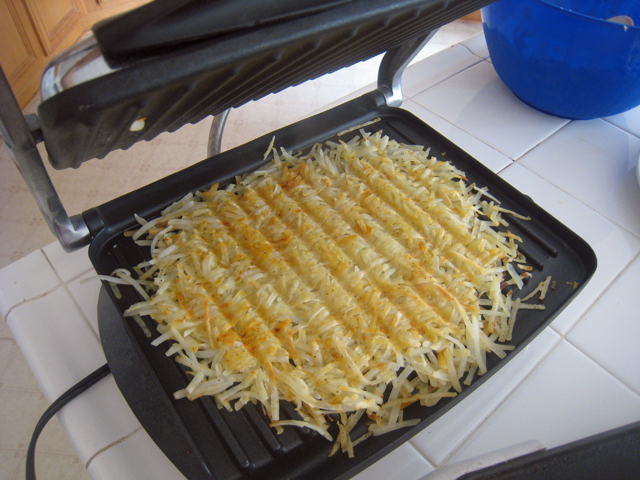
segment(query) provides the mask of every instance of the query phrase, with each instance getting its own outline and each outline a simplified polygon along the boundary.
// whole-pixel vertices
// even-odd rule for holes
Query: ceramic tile
[[[65,289],[61,287],[45,297],[20,306],[12,311],[9,317],[9,323],[20,346],[46,395],[52,400],[78,381],[105,363],[104,354],[97,336],[90,327]],[[83,440],[74,444],[80,458],[85,461],[99,450],[133,431],[139,424],[112,379],[108,377],[102,380],[63,409],[57,416],[71,438]],[[67,320],[51,327],[46,310],[53,308],[65,312]]]
[[[328,103],[323,105],[309,114],[308,117],[328,110],[334,107],[342,104],[359,97],[376,89],[377,87],[375,83],[371,83],[348,94],[343,97],[334,100]]]
[[[370,467],[353,477],[353,480],[416,480],[420,479],[425,475],[433,471],[434,467],[428,462],[424,458],[411,444],[405,443],[387,455]]]
[[[498,172],[512,163],[512,160],[501,153],[442,118],[411,100],[408,100],[403,103],[402,108],[416,115],[423,120],[429,125],[490,169],[494,172]]]
[[[598,259],[597,269],[587,286],[582,291],[550,325],[562,335],[578,320],[587,309],[636,255],[640,250],[639,239],[534,173],[517,164],[512,164],[499,175],[522,192],[530,197],[540,206],[584,239],[594,250]]]
[[[128,436],[141,427],[137,419],[123,397],[112,376],[108,376],[86,391],[71,404],[65,407],[58,415],[60,422],[71,439],[78,456],[84,465],[98,452]]]
[[[78,278],[70,282],[67,287],[75,300],[78,304],[89,324],[96,334],[99,335],[97,312],[97,305],[101,283],[94,271],[90,271]]]
[[[12,310],[7,320],[19,346],[47,397],[52,400],[85,376],[104,364],[105,360],[99,340],[86,322],[82,314],[65,289],[61,287],[44,296],[19,306]],[[62,322],[50,314],[52,310],[64,313],[66,321]]]
[[[456,45],[445,49],[414,64],[409,66],[403,74],[402,89],[404,95],[411,97],[451,77],[477,63],[481,61],[478,57],[461,45]]]
[[[140,430],[133,435],[118,443],[94,457],[86,466],[89,473],[94,480],[133,479],[172,480],[186,480],[185,478],[160,450],[144,430]]]
[[[416,102],[513,159],[518,159],[525,153],[563,126],[568,121],[541,113],[529,107],[516,98],[502,82],[489,62],[483,61],[473,66],[420,94],[413,97]]]
[[[10,309],[26,300],[35,298],[53,289],[59,285],[59,280],[54,271],[41,250],[37,250],[10,265],[5,267],[0,270],[0,283],[3,287],[0,291],[0,314],[5,318]],[[21,272],[29,272],[31,275],[22,275]]]
[[[66,253],[58,241],[50,244],[42,249],[52,266],[63,282],[66,282],[93,268],[88,258],[88,247],[84,247],[73,252]]]
[[[431,44],[435,46],[443,45],[446,47],[460,42],[466,38],[474,36],[483,30],[481,22],[468,20],[459,20],[441,27],[429,43],[427,47]]]
[[[561,339],[552,329],[545,329],[531,342],[529,346],[510,361],[467,398],[420,433],[414,437],[411,441],[425,456],[437,466],[441,465],[455,448],[469,436],[504,399],[528,374],[535,366],[553,347]]]
[[[640,138],[640,106],[639,106],[626,112],[616,115],[604,118],[607,121],[633,135]]]
[[[472,472],[485,468],[545,449],[545,445],[541,442],[535,441],[529,441],[518,444],[483,455],[478,456],[459,462],[440,466],[433,472],[420,480],[449,480],[461,478],[466,474]]]
[[[579,349],[640,395],[640,377],[637,367],[640,363],[640,351],[637,347],[637,340],[640,336],[640,324],[638,317],[636,302],[636,296],[640,290],[640,257],[636,257],[629,267],[624,271],[620,275],[604,294],[598,300],[568,334],[566,338]]]
[[[630,135],[602,120],[572,122],[520,159],[520,163],[640,237],[640,216],[637,211],[640,204],[640,188],[636,175],[636,167],[640,153],[640,139]]]
[[[460,44],[466,47],[470,52],[479,57],[485,59],[489,58],[489,52],[484,34],[482,32],[473,36],[462,41]]]
[[[538,440],[551,448],[640,420],[640,397],[606,372],[598,365],[563,339],[547,357],[449,459],[448,464],[529,440]]]

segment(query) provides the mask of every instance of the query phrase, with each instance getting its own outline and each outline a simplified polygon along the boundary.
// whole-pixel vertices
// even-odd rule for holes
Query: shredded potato
[[[276,429],[289,425],[310,428],[335,441],[335,448],[353,454],[353,447],[366,438],[418,423],[403,418],[404,407],[416,402],[430,407],[443,398],[454,396],[477,375],[485,374],[487,353],[503,357],[512,347],[498,343],[510,340],[516,310],[527,307],[501,291],[505,283],[523,284],[516,237],[495,227],[508,225],[496,200],[484,190],[465,183],[464,174],[449,163],[437,160],[421,147],[400,144],[379,133],[364,133],[347,142],[316,145],[307,156],[294,156],[269,146],[272,162],[221,190],[216,184],[208,191],[191,194],[162,212],[162,216],[149,222],[138,217],[141,226],[132,238],[151,249],[152,259],[138,267],[137,290],[147,289],[150,297],[128,309],[128,316],[151,315],[161,335],[153,344],[171,341],[168,352],[192,374],[191,382],[175,398],[213,395],[219,406],[236,411],[249,402],[261,404]],[[301,419],[280,419],[279,401],[291,401]],[[370,419],[368,434],[352,440],[350,433],[362,417]],[[336,439],[328,432],[331,414],[340,428]],[[129,272],[115,272],[121,283],[133,283]]]

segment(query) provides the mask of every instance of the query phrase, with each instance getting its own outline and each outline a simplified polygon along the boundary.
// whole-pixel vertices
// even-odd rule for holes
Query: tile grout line
[[[72,279],[67,282],[62,282],[62,283],[67,289],[67,293],[71,294],[70,293],[69,288],[71,282],[78,277],[74,277],[74,279]],[[20,466],[13,472],[12,471],[12,476],[9,478],[18,478]],[[43,296],[47,295],[55,291],[60,285],[59,285],[54,288],[43,294]],[[71,476],[75,478],[79,478],[79,474],[73,474],[73,470],[69,472],[69,476]],[[8,309],[7,316],[12,312],[14,308],[18,306],[19,305],[13,305],[12,307]],[[76,304],[78,307],[75,295],[71,295],[71,297]],[[81,307],[80,309],[78,309],[82,312],[84,318],[86,319],[87,317]],[[58,272],[54,267],[54,271],[57,276],[60,277],[60,276]],[[45,256],[51,265],[51,260],[47,256],[45,252]],[[15,342],[15,338],[10,338],[6,340],[9,340]],[[33,299],[28,299],[28,301],[36,300],[38,298],[31,298]],[[318,106],[317,108],[319,108],[324,105],[324,101],[323,104]],[[20,304],[25,303],[27,302],[25,301],[21,302],[20,303]],[[25,252],[25,254],[28,254],[32,252],[30,252]],[[80,467],[82,467],[82,463],[79,463]],[[95,466],[97,467],[91,467],[95,469],[99,467]],[[238,145],[242,143],[245,143],[243,142],[239,142]],[[21,459],[18,463],[22,463]],[[64,188],[59,189],[64,191]],[[89,466],[88,463],[85,468]],[[35,103],[37,103],[37,100],[35,100]],[[23,451],[19,453],[23,454]],[[16,259],[11,262],[18,260]],[[97,462],[95,463],[99,463],[101,462]],[[25,191],[28,192],[28,190]],[[78,297],[81,298],[83,297]],[[92,330],[93,332],[93,327]]]
[[[417,105],[426,110],[430,113],[436,116],[448,124],[459,129],[459,130],[475,140],[485,145],[495,151],[504,156],[513,162],[515,161],[503,152],[497,150],[494,146],[490,145],[483,140],[479,138],[473,134],[454,124],[444,117],[430,108],[419,103],[412,97],[406,97]],[[430,127],[437,131],[439,131],[433,127]],[[478,160],[481,163],[486,167],[486,165]],[[439,134],[444,136],[442,133],[438,132]],[[426,91],[430,89],[426,89]]]
[[[515,158],[511,157],[511,155],[486,142],[472,133],[455,124],[455,126],[465,133],[496,151],[508,158],[513,162],[517,162],[523,157],[563,129],[573,121],[568,119],[567,121],[552,131],[530,148],[526,150]],[[463,72],[479,65],[483,62],[491,64],[488,57],[485,59],[471,52],[469,52],[482,60],[466,67],[447,78],[407,98],[413,101],[433,114],[453,125],[450,121],[428,107],[416,101],[414,97],[423,93]],[[530,108],[535,111],[531,106]]]
[[[89,466],[95,458],[109,449],[114,446],[118,444],[123,442],[135,434],[143,429],[142,425],[139,425],[138,427],[128,434],[113,442],[107,445],[96,452],[90,457],[84,466],[87,471]]]
[[[606,219],[610,221],[635,237],[640,238],[640,236],[630,230],[625,226],[620,224],[615,220],[603,213],[599,212],[592,207],[588,205],[578,198],[565,190],[559,185],[544,177],[529,168],[525,165],[519,162],[523,157],[531,152],[540,145],[558,133],[573,122],[573,120],[571,120],[565,124],[550,135],[523,154],[519,158],[514,160],[514,162],[523,167],[544,180],[587,207]],[[635,138],[640,138],[640,137],[636,137],[632,134],[612,124],[610,124],[615,128]],[[605,121],[604,119],[598,119]]]
[[[44,250],[45,249],[41,249],[46,259],[56,275],[60,281],[61,285],[64,287],[65,291],[72,301],[82,316],[85,322],[89,327],[91,331],[96,337],[100,343],[99,335],[93,329],[89,320],[86,316],[83,310],[75,297],[69,288],[69,283],[70,283],[78,279],[84,275],[92,271],[96,272],[91,268],[80,273],[66,281],[63,281],[59,273]],[[97,272],[95,275],[98,276]]]
[[[95,332],[93,327],[90,321],[85,314],[85,313],[75,297],[69,288],[67,282],[63,286],[66,292],[69,296],[81,315],[83,319],[93,334],[97,339],[100,344],[101,340],[99,334]],[[97,310],[97,304],[96,307]]]
[[[426,453],[421,450],[418,446],[413,443],[413,437],[407,441],[416,452],[432,467],[433,467],[434,471],[438,468],[436,463],[429,458]]]
[[[620,224],[616,220],[611,218],[605,214],[594,209],[594,208],[572,194],[565,190],[559,185],[556,184],[550,180],[542,176],[525,165],[515,161],[518,165],[526,169],[531,173],[535,175],[559,190],[570,197],[597,214],[598,215],[607,220],[634,237],[640,239],[640,235],[630,230],[625,226]]]
[[[24,300],[13,306],[9,309],[4,317],[5,322],[7,322],[9,315],[18,307],[32,302],[41,299],[50,294],[62,286],[62,285],[58,284],[57,286],[43,293],[31,298]]]
[[[77,300],[69,288],[69,283],[77,280],[88,273],[92,272],[91,268],[78,274],[66,281],[63,281],[58,272],[53,265],[51,261],[44,251],[42,250],[45,257],[51,266],[61,283],[61,285],[75,306],[92,333],[100,343],[99,335],[94,330],[91,324]],[[90,464],[96,457],[110,448],[126,440],[142,429],[143,427],[140,425],[133,431],[121,438],[100,449],[92,455],[84,465],[81,462],[80,464],[87,472]],[[76,451],[73,457],[79,459],[79,458]],[[94,271],[96,277],[99,275]],[[89,279],[94,277],[89,276]]]
[[[558,127],[545,137],[530,148],[521,154],[517,158],[513,158],[514,162],[518,162],[525,156],[530,153],[534,150],[539,146],[563,130],[570,124],[572,123],[572,120],[568,120],[568,121]],[[535,111],[537,111],[531,107],[528,107]],[[519,98],[518,101],[523,102]]]
[[[62,278],[54,265],[49,257],[46,253],[44,249],[45,248],[53,244],[50,244],[40,249],[54,272],[59,280],[60,280],[60,284],[67,284],[75,280],[89,272],[94,271],[93,266],[87,269],[65,281]],[[57,241],[52,243],[58,243]]]
[[[563,341],[570,345],[578,352],[587,358],[604,372],[622,385],[637,397],[640,397],[640,393],[636,391],[585,352],[583,351],[566,337],[594,305],[612,285],[633,262],[640,257],[640,253],[637,253],[623,268],[598,296],[586,309],[569,329],[564,334],[557,331],[549,324],[549,327],[559,338],[551,347],[544,356],[540,359],[523,379],[512,389],[509,392],[493,410],[487,414],[480,424],[459,443],[445,458],[442,464],[444,465],[448,459],[459,450],[462,446],[488,419],[525,380],[530,373],[537,369],[555,348]]]
[[[62,287],[70,298],[82,316],[83,319],[88,325],[89,323],[84,313],[80,307],[76,299],[71,293],[68,287],[68,283],[77,279],[88,272],[86,271],[79,274],[67,281],[63,281],[60,275],[43,248],[39,248],[48,264],[52,269],[59,283],[53,288],[37,296],[23,301],[11,307],[8,311],[5,317],[5,322],[13,310],[20,306],[43,298]],[[3,387],[2,391],[21,393],[19,394],[37,395],[47,398],[40,386],[38,391]],[[40,452],[41,453],[68,457],[69,458],[79,459],[76,451],[72,454],[67,452],[57,451]],[[15,450],[21,455],[26,455],[27,448]],[[91,332],[96,335],[90,325],[89,325]],[[17,345],[16,339],[12,339],[13,342]],[[15,471],[20,471],[20,464],[18,470]]]
[[[18,307],[29,302],[40,299],[51,293],[61,286],[62,282],[63,284],[61,277],[53,266],[50,260],[44,251],[42,247],[38,249],[33,251],[35,252],[40,251],[48,264],[51,268],[55,275],[58,280],[58,284],[53,288],[48,290],[43,293],[31,298],[25,299],[9,308],[9,309],[3,317],[6,323],[11,312]]]
[[[589,312],[595,305],[599,299],[603,297],[612,287],[615,282],[625,273],[632,263],[639,259],[640,259],[640,251],[622,268],[614,278],[604,289],[589,306],[581,316],[567,329],[566,333],[562,334],[556,331],[556,333],[560,334],[563,339],[577,350],[588,358],[603,370],[626,387],[635,394],[640,397],[640,392],[638,392],[615,374],[606,368],[566,337],[575,329],[578,324]]]
[[[547,359],[549,355],[562,341],[562,337],[557,332],[553,331],[558,337],[555,342],[553,342],[547,351],[533,366],[529,371],[504,397],[483,419],[477,426],[477,427],[462,439],[445,457],[439,466],[444,465],[466,442],[470,437],[482,427],[486,422],[523,382],[525,382],[530,374],[539,368],[542,363]]]
[[[572,121],[567,121],[522,154],[516,158],[512,158],[507,155],[504,155],[513,162],[496,173],[500,173],[510,166],[516,163],[530,171],[534,174],[584,205],[590,210],[623,229],[625,231],[634,236],[635,234],[619,224],[605,215],[597,211],[550,181],[529,169],[518,162],[527,154],[568,126]],[[578,318],[565,334],[557,331],[550,325],[553,332],[559,337],[547,352],[534,366],[531,370],[531,372],[535,370],[562,341],[565,340],[570,343],[566,336],[569,332],[579,321],[589,309],[593,307],[594,303],[608,290],[613,282],[626,270],[633,260],[633,259],[625,265],[616,276],[605,288],[598,296],[595,300],[587,305],[584,312]],[[514,386],[495,408],[490,411],[476,428],[466,436],[460,442],[443,460],[443,464],[466,442],[475,431],[483,425],[486,421],[506,400],[520,385],[526,378],[525,376],[518,384]],[[465,131],[469,135],[491,148],[503,154],[494,147],[470,133]],[[637,393],[614,375],[611,376],[619,381],[632,391],[633,393]],[[445,121],[446,119],[426,107],[422,106]],[[602,368],[609,373],[606,369],[599,365]],[[438,465],[434,461],[433,465]]]
[[[563,336],[563,340],[573,347],[576,351],[583,355],[608,375],[618,382],[636,396],[640,398],[640,393],[635,390],[624,381],[616,376],[617,375],[611,372],[605,367],[599,363],[596,359],[592,358],[589,354],[585,352],[567,338]]]
[[[486,60],[470,52],[470,53],[478,58],[478,61],[459,70],[446,77],[424,89],[414,93],[410,96],[407,96],[407,98],[413,100],[413,97],[421,94],[441,84],[446,81],[447,81],[461,73],[473,67],[478,65]],[[421,62],[425,60],[429,58],[429,57],[424,58]],[[420,62],[419,62],[414,65],[418,65]]]
[[[554,329],[554,331],[560,335],[564,338],[570,333],[579,322],[593,307],[597,302],[611,287],[618,279],[630,266],[634,261],[640,257],[640,252],[637,252],[635,256],[626,264],[622,268],[614,277],[585,309],[584,311],[573,324],[571,324],[564,334]]]
[[[464,42],[469,39],[474,37],[475,35],[471,36],[473,37],[468,37],[468,39],[457,44],[463,46],[468,52],[484,61],[488,61],[490,57],[489,56],[485,58],[472,51],[471,50]]]
[[[640,139],[640,134],[632,132],[621,127],[617,125],[612,122],[607,118],[599,118],[602,120],[608,123],[612,126],[621,131],[636,138]]]

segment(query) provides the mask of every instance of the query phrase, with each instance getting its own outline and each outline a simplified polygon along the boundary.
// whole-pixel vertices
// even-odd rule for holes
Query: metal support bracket
[[[224,129],[230,110],[230,108],[213,117],[208,139],[208,156],[211,157],[221,153],[222,138]]]
[[[397,107],[401,105],[403,101],[403,97],[401,85],[402,74],[411,61],[420,51],[433,37],[436,33],[437,29],[431,31],[426,35],[417,38],[388,51],[383,57],[379,67],[378,75],[377,88],[385,97],[387,105]]]
[[[36,146],[36,139],[39,131],[37,117],[33,116],[25,118],[12,91],[9,82],[0,66],[0,135],[4,141],[6,146],[46,221],[51,230],[66,251],[70,252],[88,244],[90,240],[90,233],[81,215],[69,216],[64,208],[51,180]]]

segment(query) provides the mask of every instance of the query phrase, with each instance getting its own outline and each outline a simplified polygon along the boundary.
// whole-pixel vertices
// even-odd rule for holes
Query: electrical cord
[[[85,391],[110,373],[110,369],[107,363],[81,380],[65,392],[59,397],[45,410],[34,429],[28,449],[26,460],[26,471],[25,476],[26,480],[36,480],[35,465],[35,452],[37,439],[47,423],[60,409],[80,394]]]

